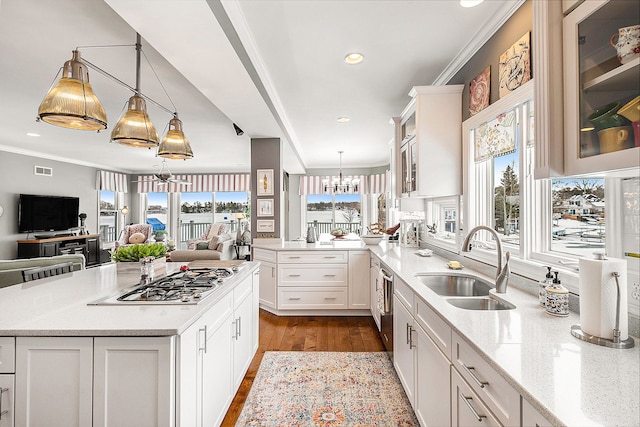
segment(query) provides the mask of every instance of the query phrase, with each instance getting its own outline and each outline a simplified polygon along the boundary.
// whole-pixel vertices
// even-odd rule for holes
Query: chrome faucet
[[[495,230],[489,227],[482,225],[473,228],[465,238],[461,248],[462,252],[470,252],[471,248],[471,238],[480,230],[484,230],[490,232],[494,237],[496,241],[496,247],[498,258],[497,263],[496,284],[495,288],[497,293],[505,293],[507,288],[508,282],[510,275],[510,266],[509,268],[510,253],[508,250],[505,254],[505,264],[503,269],[502,264],[502,256],[503,256],[501,240]]]

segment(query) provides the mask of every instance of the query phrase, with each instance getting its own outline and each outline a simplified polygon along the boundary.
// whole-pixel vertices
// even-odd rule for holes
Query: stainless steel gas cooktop
[[[88,304],[90,305],[131,305],[164,304],[185,305],[196,304],[221,286],[235,274],[231,268],[191,268],[183,271],[176,272],[148,283],[139,285],[124,291],[116,295],[103,298]]]

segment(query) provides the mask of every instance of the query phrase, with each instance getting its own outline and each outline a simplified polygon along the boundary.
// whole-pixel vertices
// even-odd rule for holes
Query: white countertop
[[[242,269],[220,287],[195,305],[118,305],[104,306],[87,304],[102,298],[116,294],[125,289],[135,286],[139,280],[139,274],[118,274],[114,263],[40,280],[7,287],[0,289],[0,336],[163,336],[180,334],[208,309],[258,267],[259,263],[247,261]],[[167,263],[167,272],[173,272],[185,263]]]
[[[468,340],[475,348],[518,392],[555,425],[584,426],[636,426],[640,424],[640,344],[636,338],[633,349],[612,349],[585,342],[573,337],[570,332],[571,325],[580,323],[579,315],[574,313],[565,318],[548,315],[538,304],[538,297],[508,286],[507,292],[497,296],[516,305],[515,310],[485,311],[466,310],[454,307],[421,283],[414,275],[420,272],[473,274],[489,280],[495,279],[467,269],[453,271],[447,268],[445,259],[435,256],[426,258],[415,255],[416,248],[402,248],[397,244],[383,244],[368,246],[389,268],[450,324],[453,329]]]
[[[272,250],[283,251],[310,250],[367,250],[370,246],[365,245],[359,238],[355,239],[337,239],[320,241],[313,243],[308,243],[304,240],[296,241],[274,242],[253,242],[253,248],[260,248]]]

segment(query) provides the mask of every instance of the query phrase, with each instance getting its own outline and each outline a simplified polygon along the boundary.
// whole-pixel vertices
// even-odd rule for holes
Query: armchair
[[[119,238],[115,243],[115,247],[126,246],[131,244],[140,243],[149,243],[152,235],[152,225],[146,224],[132,224],[125,227]]]

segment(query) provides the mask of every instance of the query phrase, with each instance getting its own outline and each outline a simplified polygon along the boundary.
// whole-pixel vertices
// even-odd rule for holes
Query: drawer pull
[[[300,274],[290,274],[287,276],[292,277],[300,277]]]
[[[296,301],[301,299],[298,297],[291,297],[287,299],[291,300]]]
[[[334,297],[326,297],[323,299],[328,300],[336,300],[336,298]]]
[[[333,274],[325,274],[324,277],[334,277],[337,275]]]
[[[334,259],[337,257],[335,256],[324,256],[325,259]]]
[[[472,378],[478,385],[480,388],[484,388],[484,387],[489,385],[489,382],[481,381],[475,374],[475,368],[472,366],[466,366],[463,362],[462,364],[463,368],[465,369]]]
[[[299,259],[302,257],[298,256],[290,256],[286,258],[290,259]]]
[[[487,417],[484,415],[480,415],[473,407],[471,403],[472,397],[467,397],[460,393],[460,396],[466,404],[467,406],[473,414],[476,419],[480,422],[482,422],[482,419]]]

